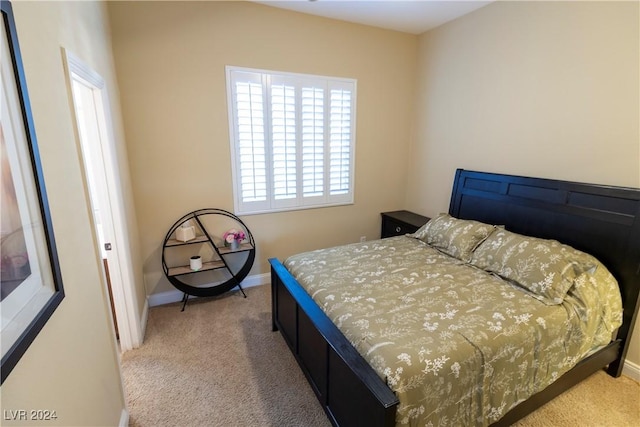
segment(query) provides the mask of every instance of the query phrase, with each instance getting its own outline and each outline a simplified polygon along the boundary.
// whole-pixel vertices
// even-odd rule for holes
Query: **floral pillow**
[[[446,253],[468,263],[475,248],[495,230],[495,226],[482,223],[477,221],[457,219],[445,213],[441,213],[426,224],[413,234],[414,237]]]
[[[562,303],[567,292],[573,285],[576,278],[584,272],[594,272],[597,265],[592,257],[569,246],[560,243],[554,240],[548,240],[526,236],[510,232],[504,229],[498,229],[475,249],[470,262],[474,266],[499,275],[515,282],[533,293],[533,296],[548,305],[556,305]]]

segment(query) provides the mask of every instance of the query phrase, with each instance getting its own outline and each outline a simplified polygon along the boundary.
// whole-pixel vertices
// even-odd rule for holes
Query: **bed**
[[[580,361],[574,360],[566,370],[558,370],[558,374],[539,381],[532,395],[520,394],[507,407],[497,408],[495,413],[475,422],[475,424],[509,425],[598,370],[605,368],[611,376],[620,376],[637,312],[640,266],[640,190],[470,171],[458,170],[455,177],[449,211],[451,217],[504,226],[500,233],[514,233],[544,239],[553,239],[596,257],[616,279],[623,308],[620,325],[610,339],[603,340],[604,332],[596,334],[587,332],[582,335],[600,335],[600,342],[581,344]],[[397,393],[397,372],[376,365],[369,353],[380,350],[377,343],[372,350],[354,339],[350,331],[364,324],[362,318],[344,332],[329,318],[333,316],[342,328],[350,322],[323,304],[321,308],[299,282],[306,282],[307,278],[299,273],[297,264],[288,259],[289,269],[277,259],[271,259],[272,273],[272,313],[273,329],[281,332],[332,423],[337,426],[391,426],[406,424],[409,410],[435,413],[435,420],[454,422],[445,410],[441,410],[431,397],[422,399],[428,406],[408,408],[402,393]],[[439,356],[427,348],[420,355],[398,352],[406,359],[419,360],[433,382],[432,391],[446,386],[438,372],[445,364],[448,356]],[[449,315],[444,309],[439,313],[421,313],[418,322],[424,322],[428,341],[429,328],[434,328],[433,337],[440,334],[448,316],[457,310],[470,311],[470,307],[452,306]],[[378,248],[420,244],[405,237],[397,237],[369,243],[367,249]],[[504,320],[504,311],[493,310],[483,322],[497,324]],[[474,275],[478,272],[450,273],[450,282],[460,281],[456,275]],[[364,248],[357,245],[349,245],[336,251],[356,251]],[[443,256],[437,250],[427,255],[419,254],[427,260]],[[544,311],[553,308],[553,303],[538,305],[536,309]],[[449,364],[446,368],[451,376],[461,367]],[[544,323],[544,318],[534,313],[531,323]],[[311,294],[322,294],[326,290],[311,288]],[[456,403],[459,396],[444,396]],[[376,257],[369,253],[363,255],[363,260]],[[296,281],[289,268],[302,278]],[[454,353],[465,353],[463,348],[454,349]],[[312,275],[321,274],[321,270],[315,270]],[[468,268],[466,260],[460,268]],[[504,395],[514,394],[514,389]]]

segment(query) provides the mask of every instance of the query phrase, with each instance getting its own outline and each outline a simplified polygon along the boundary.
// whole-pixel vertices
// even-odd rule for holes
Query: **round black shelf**
[[[189,295],[203,297],[219,295],[232,289],[237,286],[246,298],[240,283],[248,274],[255,260],[255,243],[252,233],[242,220],[230,212],[221,209],[211,208],[197,210],[189,213],[177,220],[168,231],[163,242],[162,255],[162,265],[164,273],[171,284],[185,294],[184,304]],[[171,250],[191,245],[201,245],[208,246],[212,251],[212,258],[204,261],[201,268],[197,270],[192,270],[189,265],[178,265],[168,266],[167,259]],[[236,223],[233,228],[244,232],[245,238],[236,250],[226,246],[223,241],[207,229],[212,216],[220,216],[228,218]],[[195,286],[185,278],[202,272],[220,270],[228,274],[228,279],[209,286]],[[189,240],[183,241],[176,239],[176,231],[189,221],[195,230],[195,236]],[[247,253],[243,264],[239,267],[232,268],[232,257],[242,253]]]

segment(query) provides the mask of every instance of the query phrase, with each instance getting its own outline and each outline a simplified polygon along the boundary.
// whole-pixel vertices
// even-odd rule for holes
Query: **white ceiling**
[[[451,0],[447,1],[439,0],[282,0],[278,1],[264,0],[256,0],[257,3],[314,15],[404,32],[414,34],[420,34],[491,3],[493,0],[488,1],[476,0]]]

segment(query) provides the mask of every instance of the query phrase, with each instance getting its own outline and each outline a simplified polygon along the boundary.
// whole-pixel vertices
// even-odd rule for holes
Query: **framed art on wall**
[[[2,384],[63,299],[64,294],[41,165],[11,3],[5,0],[1,0],[2,21],[0,55],[2,85],[0,95],[0,183],[1,189],[0,212],[0,301],[1,333],[0,338],[2,354],[1,377]]]

